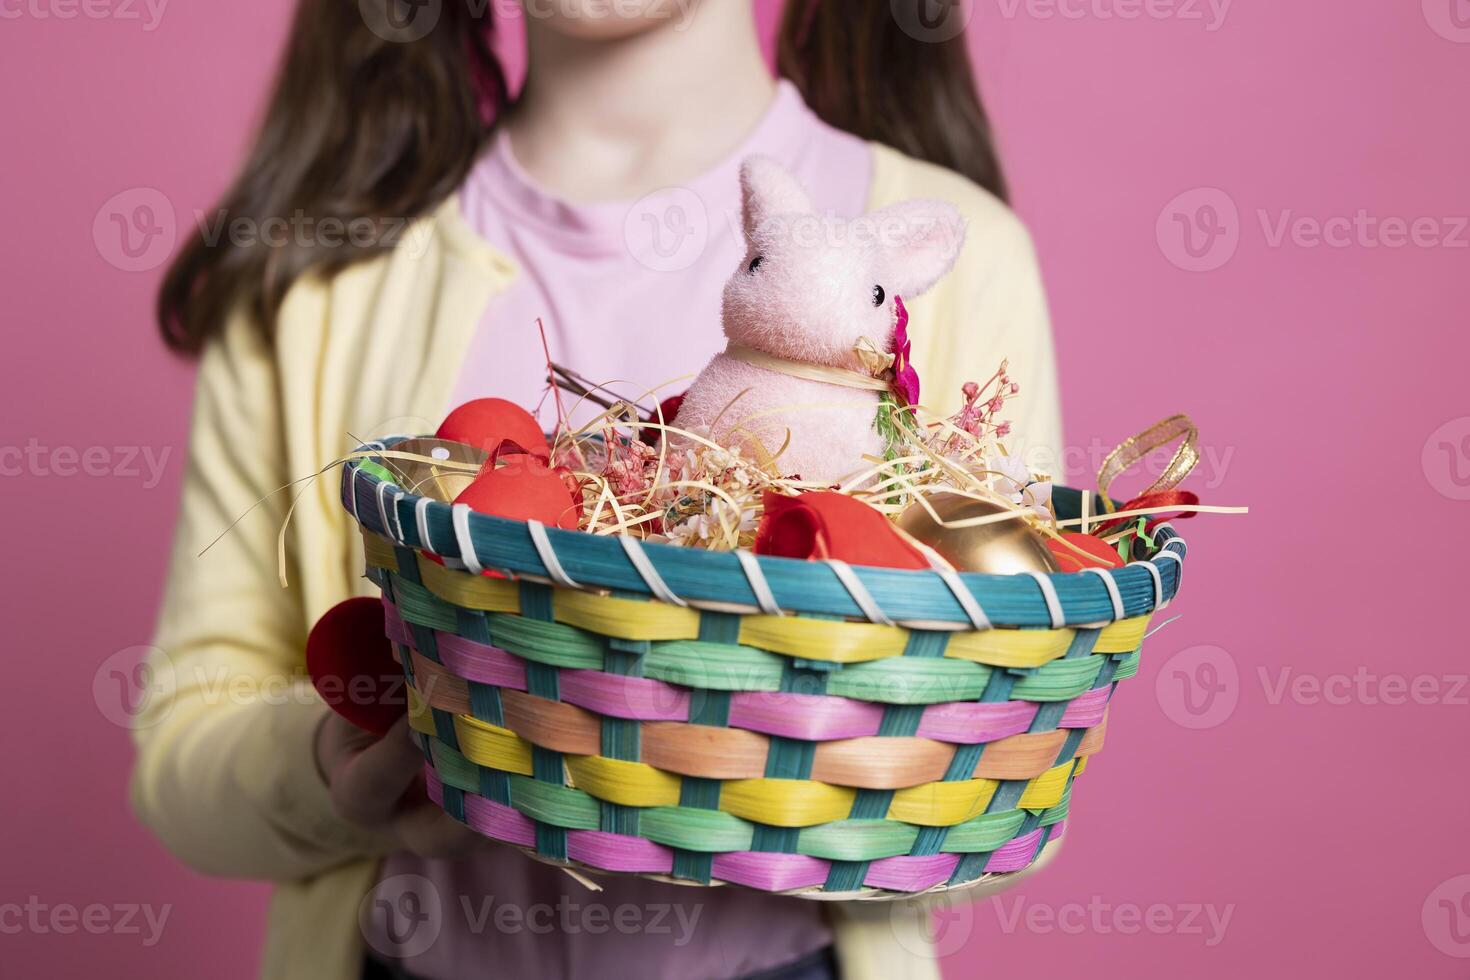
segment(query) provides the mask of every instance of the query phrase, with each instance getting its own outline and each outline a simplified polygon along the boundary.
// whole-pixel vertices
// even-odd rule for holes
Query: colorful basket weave
[[[1149,616],[1177,592],[1185,547],[1167,524],[1158,529],[1156,557],[1112,572],[998,576],[868,568],[650,544],[493,518],[413,494],[348,464],[342,498],[364,531],[369,576],[382,588],[390,636],[408,677],[411,723],[429,760],[429,793],[446,811],[481,833],[573,866],[824,897],[887,897],[958,885],[1028,866],[1065,827],[1073,781],[1103,744],[1108,701],[1117,682],[1135,675]],[[1080,493],[1057,489],[1058,509],[1080,507]]]

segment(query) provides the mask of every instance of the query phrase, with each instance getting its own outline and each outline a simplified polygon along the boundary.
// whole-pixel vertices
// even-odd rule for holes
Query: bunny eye
[[[872,292],[872,302],[875,307],[883,306],[886,296],[885,291],[881,285],[874,285]]]
[[[755,273],[763,262],[763,256],[757,254],[748,265],[748,272]]]

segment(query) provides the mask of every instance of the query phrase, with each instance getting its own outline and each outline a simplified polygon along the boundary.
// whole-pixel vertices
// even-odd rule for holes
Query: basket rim
[[[407,491],[362,469],[355,458],[342,467],[340,501],[361,527],[388,540],[396,547],[428,552],[461,569],[477,567],[561,587],[612,593],[629,598],[674,601],[701,609],[742,614],[795,614],[830,616],[923,629],[1043,628],[1092,627],[1142,615],[1164,607],[1178,594],[1187,545],[1167,522],[1155,530],[1161,548],[1152,558],[1109,571],[1000,575],[896,569],[708,550],[549,527],[487,515]],[[357,452],[386,449],[409,436],[394,436],[360,445]]]

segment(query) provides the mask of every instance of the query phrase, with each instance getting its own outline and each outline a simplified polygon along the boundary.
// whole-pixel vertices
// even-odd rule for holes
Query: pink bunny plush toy
[[[736,446],[757,461],[775,457],[774,466],[783,475],[832,486],[871,467],[863,456],[880,457],[885,441],[875,427],[882,396],[891,391],[898,404],[917,400],[917,378],[907,360],[906,315],[901,298],[922,295],[952,267],[964,241],[964,221],[952,204],[926,200],[907,201],[852,219],[816,212],[806,192],[791,174],[769,158],[751,157],[741,166],[742,222],[748,252],[724,288],[722,321],[728,347],[708,364],[687,392],[677,414],[678,427],[704,433],[721,445]]]

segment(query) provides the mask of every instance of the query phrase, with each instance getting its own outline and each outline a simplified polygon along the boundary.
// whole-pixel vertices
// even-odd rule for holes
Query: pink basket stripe
[[[729,726],[790,738],[821,741],[876,735],[885,709],[881,704],[828,695],[808,695],[784,692],[735,692],[731,698]],[[563,669],[560,673],[561,700],[601,714],[633,720],[687,722],[690,696],[688,688],[653,679],[609,674],[593,670]],[[926,706],[916,735],[961,745],[990,742],[1029,731],[1039,708],[1037,702],[1015,701],[1007,702],[949,702]],[[435,630],[440,662],[452,673],[467,680],[518,690],[526,690],[525,660],[501,649]],[[1111,693],[1110,686],[1084,692],[1068,704],[1058,728],[1092,728],[1102,723]],[[406,645],[413,641],[393,605],[385,603],[389,632],[397,631]]]
[[[798,739],[820,741],[876,735],[884,713],[881,705],[829,696],[774,692],[742,692],[731,695],[729,725],[774,735]]]
[[[959,863],[960,854],[941,853],[932,855],[916,856],[896,856],[872,861],[863,882],[866,886],[914,892],[924,890],[949,880]]]
[[[769,891],[782,891],[790,889],[814,887],[825,883],[831,866],[828,861],[797,854],[765,852],[731,852],[713,855],[712,864],[712,876],[717,879]]]
[[[383,603],[385,619],[385,633],[390,641],[405,645],[412,645],[412,639],[408,626],[402,619],[395,604],[384,599]]]
[[[500,804],[471,793],[464,793],[465,823],[480,833],[504,842],[530,847],[535,846],[535,831],[534,822],[512,807]],[[431,766],[426,766],[425,771],[428,796],[438,805],[443,806],[443,784]]]
[[[1091,728],[1101,724],[1111,695],[1111,686],[1088,690],[1072,700],[1067,707],[1058,725],[1061,728]]]
[[[799,854],[745,851],[714,854],[711,873],[715,879],[768,891],[818,887],[826,882],[832,862]],[[570,830],[567,835],[567,858],[604,870],[629,873],[672,874],[673,849],[645,839],[592,830]],[[947,882],[961,859],[959,854],[942,853],[933,855],[889,857],[872,861],[863,882],[867,887],[916,892]],[[481,834],[506,843],[529,848],[535,846],[535,822],[510,806],[501,805],[472,793],[463,794],[466,823]],[[995,850],[986,866],[987,873],[1016,871],[1031,865],[1045,830],[1039,828]],[[443,806],[443,785],[435,770],[425,765],[428,796],[437,804]],[[1059,840],[1065,829],[1065,820],[1053,826],[1049,840]]]
[[[1029,866],[1036,856],[1037,849],[1045,832],[1044,827],[1012,840],[995,851],[986,865],[986,873],[995,873],[1019,870]],[[1066,821],[1059,823],[1053,828],[1050,841],[1060,838]]]
[[[687,721],[689,716],[689,693],[687,689],[646,678],[608,674],[592,670],[562,669],[559,679],[560,699],[601,714],[627,719],[665,721]]]
[[[525,661],[502,649],[466,640],[452,634],[435,632],[440,662],[453,673],[468,680],[519,690],[526,690]]]
[[[671,874],[673,867],[673,850],[645,839],[592,830],[572,830],[567,833],[567,855],[571,859],[611,871],[642,873]]]
[[[972,744],[994,741],[1028,731],[1039,709],[1039,704],[1032,702],[1017,701],[988,703],[972,702],[958,702],[930,705],[925,710],[917,732],[919,736],[955,743]]]

